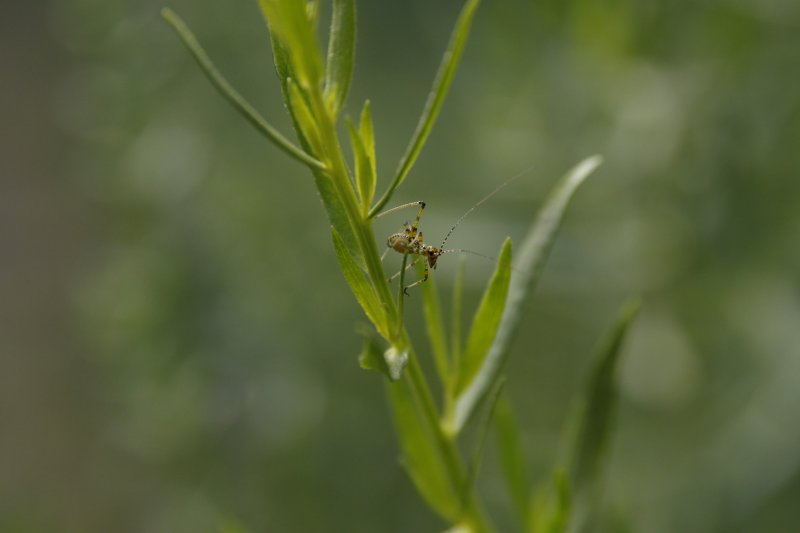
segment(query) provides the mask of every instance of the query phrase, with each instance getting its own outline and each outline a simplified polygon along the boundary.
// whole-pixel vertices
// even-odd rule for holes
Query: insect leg
[[[420,259],[421,258],[418,258],[414,260],[414,261],[407,265],[405,269],[406,271],[413,267]],[[389,278],[388,278],[387,282],[391,282],[395,279],[400,276],[401,272],[399,271],[393,275]]]
[[[421,217],[426,206],[425,202],[421,201],[417,203],[419,203],[419,210],[413,226],[412,226],[414,233],[416,233],[419,223]]]
[[[387,210],[375,216],[374,218],[379,218],[387,214],[406,208],[415,206],[419,206],[421,205],[424,209],[425,202],[421,201],[417,201],[413,202],[407,203]],[[419,218],[417,216],[417,221]]]
[[[404,292],[407,296],[408,295],[407,290],[420,284],[428,280],[429,274],[429,269],[427,263],[425,263],[423,278],[418,280],[415,282],[409,285],[404,288]]]

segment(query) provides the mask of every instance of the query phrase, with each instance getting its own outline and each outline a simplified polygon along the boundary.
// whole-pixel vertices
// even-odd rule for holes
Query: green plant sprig
[[[432,279],[421,287],[423,307],[443,401],[440,410],[417,358],[417,351],[404,325],[404,288],[408,254],[404,254],[397,294],[391,292],[373,231],[374,220],[409,174],[434,125],[454,77],[480,0],[467,0],[461,10],[417,126],[386,190],[373,205],[377,181],[374,129],[369,101],[364,103],[357,126],[348,120],[347,128],[355,173],[351,173],[336,129],[348,93],[355,62],[356,11],[354,0],[333,0],[327,54],[323,54],[316,37],[317,3],[300,0],[259,0],[269,30],[275,65],[284,100],[300,144],[296,147],[264,119],[220,74],[187,26],[175,13],[165,7],[161,14],[175,30],[213,85],[239,112],[280,149],[309,167],[329,218],[333,245],[344,277],[374,330],[360,331],[366,340],[359,361],[363,368],[380,371],[388,377],[387,391],[406,470],[424,501],[455,529],[479,533],[495,531],[478,498],[475,484],[488,428],[497,409],[505,465],[521,465],[519,442],[515,443],[515,425],[501,396],[503,378],[501,372],[520,321],[522,304],[537,282],[570,199],[587,176],[601,163],[598,155],[581,162],[559,182],[523,242],[520,257],[511,275],[512,247],[508,238],[501,247],[497,264],[463,344],[460,337],[462,266],[453,299],[452,322],[448,338],[436,285]],[[518,513],[529,515],[529,482],[517,474],[510,486]],[[481,418],[469,462],[462,457],[458,442],[470,420]],[[593,390],[613,390],[613,372],[603,370]],[[577,447],[576,457],[598,460],[591,443]],[[524,518],[526,531],[540,521]],[[568,509],[557,516],[569,517]],[[482,408],[485,416],[476,416]]]

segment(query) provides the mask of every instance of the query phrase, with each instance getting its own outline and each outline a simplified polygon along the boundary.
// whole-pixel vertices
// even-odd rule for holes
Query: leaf
[[[371,104],[369,100],[366,100],[363,107],[360,118],[359,133],[369,161],[371,165],[371,173],[373,180],[370,189],[369,197],[371,202],[374,195],[375,187],[375,182],[377,179],[376,162],[375,141],[374,128],[371,111]]]
[[[353,153],[355,168],[356,182],[364,214],[368,211],[375,185],[375,178],[372,165],[368,158],[368,156],[360,135],[348,118],[347,122]]]
[[[452,34],[424,108],[413,135],[388,189],[370,212],[370,218],[376,216],[391,197],[396,188],[403,182],[418,156],[435,122],[449,89],[462,54],[474,15],[480,0],[467,0],[461,11]]]
[[[406,378],[392,384],[387,387],[397,433],[403,453],[403,464],[417,489],[424,499],[437,513],[450,522],[456,522],[460,513],[460,504],[456,489],[451,482],[446,466],[446,460],[436,442],[435,428],[426,423],[427,419],[419,402],[411,390],[409,372],[405,372]]]
[[[471,382],[481,367],[496,334],[502,315],[508,292],[511,275],[511,239],[506,239],[501,250],[496,269],[487,287],[480,304],[475,314],[467,340],[463,356],[460,361],[458,378],[455,390],[456,394],[464,390]]]
[[[574,424],[572,450],[567,469],[571,485],[578,501],[583,504],[586,496],[596,485],[600,477],[604,453],[610,438],[618,393],[615,382],[616,372],[621,347],[627,331],[641,306],[639,300],[631,300],[625,304],[620,312],[614,325],[600,345],[595,357],[594,365],[589,375],[584,394],[573,419]]]
[[[336,228],[332,228],[332,235],[334,247],[344,276],[354,295],[369,319],[378,331],[385,339],[390,340],[388,321],[384,310],[367,276],[352,257]]]
[[[240,95],[220,73],[197,40],[195,36],[178,15],[168,8],[164,8],[161,12],[162,17],[171,25],[192,55],[203,72],[221,95],[249,122],[279,148],[292,158],[304,163],[313,169],[325,171],[326,168],[324,164],[295,145],[281,134],[262,117],[255,108]]]
[[[498,401],[495,410],[495,426],[498,443],[498,452],[507,487],[513,506],[523,530],[528,530],[531,513],[530,508],[530,482],[527,475],[527,467],[523,450],[522,442],[517,423],[514,417],[511,405],[507,395],[502,395]]]
[[[569,171],[555,187],[521,246],[517,265],[515,267],[515,275],[510,284],[508,300],[494,341],[477,375],[457,399],[453,422],[453,430],[458,433],[490,389],[500,372],[508,353],[509,348],[521,321],[522,305],[536,284],[548,256],[565,211],[572,196],[578,187],[601,162],[602,158],[597,155],[584,160]]]
[[[421,285],[423,310],[425,317],[426,330],[431,344],[434,359],[438,373],[442,383],[446,383],[448,379],[448,360],[446,340],[444,325],[436,282],[433,275],[427,281]],[[421,277],[425,266],[423,261],[419,261],[417,265],[417,272]]]
[[[342,108],[348,93],[354,67],[356,24],[356,12],[354,0],[334,0],[329,39],[325,83],[325,95],[332,103],[331,116],[336,117]]]
[[[286,55],[295,79],[304,90],[316,90],[322,79],[323,66],[318,44],[316,39],[313,21],[309,18],[304,1],[292,0],[259,0],[260,7],[270,30],[286,51]]]
[[[299,87],[292,78],[286,79],[289,95],[289,107],[299,129],[298,132],[311,148],[315,155],[320,156],[324,154],[324,149],[323,144],[315,118],[304,97]]]

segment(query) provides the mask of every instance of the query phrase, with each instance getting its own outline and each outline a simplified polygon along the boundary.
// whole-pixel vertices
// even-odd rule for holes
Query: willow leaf
[[[279,148],[293,158],[304,163],[313,169],[322,170],[326,169],[324,164],[295,145],[286,138],[264,119],[252,105],[243,98],[222,75],[213,63],[194,35],[179,16],[167,7],[161,10],[162,17],[171,25],[192,55],[203,72],[221,95],[249,122]]]
[[[390,340],[387,317],[375,291],[367,276],[350,254],[345,243],[336,229],[332,227],[332,237],[335,250],[344,276],[354,295],[369,319],[378,331],[385,339]]]
[[[574,193],[592,171],[603,161],[598,155],[584,160],[573,168],[561,179],[552,192],[521,246],[515,270],[515,275],[511,281],[508,300],[498,330],[488,354],[476,376],[457,399],[452,423],[454,431],[458,432],[463,426],[486,395],[500,372],[520,323],[523,304],[538,280],[551,248],[565,211]]]
[[[435,122],[449,89],[454,76],[464,48],[475,12],[479,4],[479,0],[467,0],[461,11],[454,29],[451,35],[448,47],[441,62],[431,90],[428,96],[424,109],[405,153],[400,162],[388,189],[370,212],[370,217],[376,216],[391,197],[396,188],[403,182],[416,160]]]
[[[388,386],[389,399],[393,409],[394,421],[403,453],[402,462],[416,487],[427,503],[446,520],[455,522],[460,513],[460,504],[458,493],[451,480],[445,465],[447,461],[436,442],[435,429],[425,423],[426,417],[409,385],[410,379],[407,372],[405,378]]]

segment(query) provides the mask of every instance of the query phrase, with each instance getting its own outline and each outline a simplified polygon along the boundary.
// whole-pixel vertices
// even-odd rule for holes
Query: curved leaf
[[[497,379],[521,320],[522,305],[537,282],[547,258],[564,213],[573,194],[579,186],[602,161],[601,156],[594,156],[584,160],[568,172],[553,190],[520,248],[519,260],[515,268],[515,275],[511,281],[508,300],[494,341],[477,375],[456,401],[453,423],[453,430],[458,433],[490,389],[495,379]]]
[[[350,254],[345,243],[335,228],[331,228],[334,247],[344,276],[354,295],[369,319],[381,335],[386,339],[390,339],[387,317],[383,308],[367,276]]]
[[[162,17],[171,25],[192,55],[203,72],[222,96],[247,120],[279,148],[293,158],[304,163],[313,169],[326,170],[325,165],[293,144],[265,120],[252,105],[241,96],[220,73],[197,40],[195,36],[178,15],[168,8],[164,8],[161,12]]]
[[[434,432],[438,430],[425,423],[426,417],[423,412],[424,407],[418,403],[410,386],[410,378],[406,378],[391,384],[387,387],[393,411],[396,430],[403,453],[403,464],[416,487],[427,503],[444,518],[452,522],[458,519],[461,508],[457,490],[446,467],[447,461],[436,441],[437,437]]]
[[[291,65],[291,69],[299,85],[305,90],[318,87],[322,79],[323,68],[315,33],[313,21],[308,14],[305,1],[289,0],[260,0],[259,4],[266,21],[270,30],[288,53],[287,57]]]
[[[404,180],[417,158],[435,122],[451,84],[467,39],[472,20],[480,0],[467,0],[461,11],[455,27],[452,33],[448,47],[444,55],[418,124],[405,153],[399,164],[395,175],[388,189],[370,212],[370,219],[378,214],[391,197],[394,191]]]

